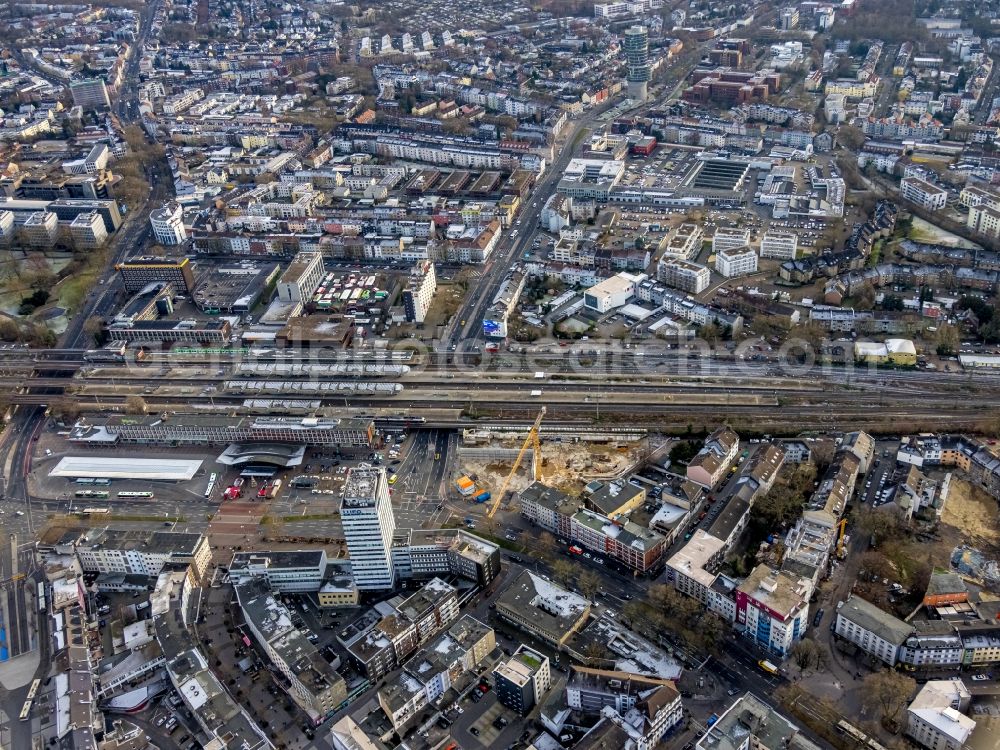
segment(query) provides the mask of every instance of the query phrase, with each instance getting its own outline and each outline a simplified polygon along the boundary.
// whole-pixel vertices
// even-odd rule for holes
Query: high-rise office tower
[[[626,78],[628,85],[628,94],[630,99],[637,101],[644,101],[647,97],[647,86],[651,76],[651,67],[649,55],[648,32],[645,27],[637,25],[625,30],[623,46],[627,67]]]
[[[345,484],[341,512],[342,525],[350,557],[355,584],[359,590],[386,590],[394,588],[395,578],[392,562],[391,548],[395,527],[386,473],[382,468],[353,469],[348,472]]]

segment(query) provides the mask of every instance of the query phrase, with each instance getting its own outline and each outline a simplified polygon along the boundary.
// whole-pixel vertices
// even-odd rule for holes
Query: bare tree
[[[145,400],[140,396],[135,395],[127,397],[125,404],[125,409],[128,414],[146,414],[148,410],[148,406]]]
[[[79,416],[81,411],[79,404],[71,398],[62,397],[57,399],[50,403],[48,409],[51,416],[65,423],[72,422],[76,420]]]
[[[546,560],[549,560],[555,557],[558,547],[557,543],[553,535],[547,531],[542,531],[538,536],[536,546],[539,556]]]
[[[104,328],[105,322],[103,318],[96,315],[91,315],[85,322],[83,328],[84,332],[88,334],[96,343]]]
[[[576,570],[575,566],[568,561],[563,559],[556,559],[551,565],[552,574],[556,579],[565,585],[569,584],[575,576]]]
[[[792,658],[799,669],[804,671],[815,668],[818,664],[818,650],[815,641],[808,639],[803,639],[795,644],[792,650]]]
[[[868,675],[863,681],[862,700],[871,711],[878,711],[883,726],[894,733],[899,730],[899,716],[902,710],[908,703],[916,688],[916,681],[912,678],[888,669]]]
[[[592,570],[585,570],[577,580],[577,586],[587,599],[593,600],[596,594],[600,590],[601,584],[601,580]]]

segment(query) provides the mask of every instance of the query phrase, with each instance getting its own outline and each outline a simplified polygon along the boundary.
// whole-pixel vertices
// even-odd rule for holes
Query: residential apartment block
[[[437,282],[435,268],[430,260],[420,261],[411,271],[403,294],[403,304],[407,322],[423,323],[433,300],[437,287]]]
[[[758,565],[736,589],[736,628],[768,650],[783,656],[789,653],[794,643],[803,637],[808,626],[809,600],[813,585],[806,579],[798,578],[784,571],[775,571],[764,565]]]
[[[150,214],[150,222],[156,242],[166,246],[174,246],[182,244],[187,239],[187,233],[183,220],[183,208],[176,202],[170,202],[159,208],[153,210]]]
[[[931,680],[925,683],[907,708],[905,734],[921,746],[930,750],[962,750],[967,744],[977,725],[976,721],[963,714],[971,701],[971,694],[961,679]]]
[[[769,231],[762,236],[760,251],[760,257],[783,260],[794,260],[797,253],[798,236],[793,232]]]
[[[694,745],[695,750],[718,750],[722,748],[746,750],[750,748],[757,750],[819,750],[820,746],[807,739],[802,730],[764,701],[751,693],[746,693],[735,701],[717,720]]]
[[[594,491],[575,501],[561,492],[535,481],[519,495],[521,514],[552,533],[569,537],[574,543],[602,555],[606,555],[638,572],[646,572],[658,564],[666,548],[666,540],[662,535],[627,519],[627,512],[617,500],[600,512],[581,507],[586,503],[594,507],[601,507],[601,503],[594,501]],[[638,492],[631,495],[641,501],[645,493]],[[621,483],[616,483],[618,492],[627,492]]]
[[[610,671],[574,666],[566,686],[566,700],[568,707],[586,716],[602,716],[624,730],[634,743],[636,750],[654,750],[666,734],[683,721],[683,708],[680,694],[672,681],[625,672]]]
[[[719,594],[713,589],[718,575],[714,572],[722,562],[727,550],[724,542],[700,528],[695,530],[690,540],[667,561],[667,577],[678,591],[703,603],[711,609],[721,609],[717,603],[713,608],[713,601]]]
[[[716,271],[727,278],[734,278],[758,272],[758,257],[756,251],[747,246],[734,248],[724,249],[717,252],[715,267]]]
[[[690,481],[710,489],[719,483],[734,461],[739,451],[739,436],[728,427],[720,427],[707,437],[703,447],[689,463],[686,472],[686,478]]]
[[[726,228],[721,227],[716,230],[712,240],[712,252],[717,254],[721,251],[728,250],[733,250],[749,246],[750,242],[750,229]]]
[[[451,689],[456,688],[476,670],[496,647],[495,633],[491,628],[469,615],[464,615],[420,649],[407,661],[396,679],[388,680],[386,686],[378,691],[379,703],[394,728],[398,730],[408,725],[413,719]]]
[[[930,211],[936,211],[945,208],[948,194],[946,190],[917,177],[904,177],[900,184],[900,193],[902,197]]]
[[[116,574],[157,577],[166,564],[191,565],[195,575],[201,577],[205,575],[211,562],[211,551],[207,538],[200,534],[165,531],[157,531],[102,529],[92,529],[83,533],[69,532],[52,546],[57,552],[76,554],[82,570],[87,573]]]
[[[93,250],[102,247],[108,238],[108,234],[102,217],[96,212],[78,214],[69,224],[70,239],[75,250]]]
[[[913,630],[911,626],[892,616],[862,598],[853,595],[838,605],[834,631],[837,636],[854,644],[866,653],[880,660],[891,667],[896,664],[900,649]]]
[[[310,300],[322,281],[325,271],[322,254],[318,252],[311,252],[303,251],[298,253],[278,280],[276,287],[277,298],[282,302],[288,304],[305,304]]]
[[[361,629],[347,628],[339,637],[350,657],[364,672],[370,681],[374,681],[401,665],[422,645],[428,641],[437,633],[458,619],[459,612],[456,588],[439,579],[432,579],[414,594],[404,600],[389,614]]]
[[[235,552],[228,568],[228,575],[232,585],[239,585],[253,578],[264,578],[272,590],[282,593],[314,592],[320,590],[326,576],[328,563],[325,550],[314,550]]]
[[[967,226],[974,231],[986,237],[993,238],[1000,237],[1000,195],[991,190],[969,199],[969,211],[967,219]],[[962,191],[964,196],[967,191]]]
[[[701,252],[704,236],[704,232],[700,224],[689,222],[684,222],[677,227],[669,238],[664,249],[664,257],[670,257],[683,260],[691,260]]]
[[[699,294],[710,286],[710,272],[707,267],[685,260],[664,255],[657,264],[657,278],[667,285],[692,294]]]
[[[548,657],[521,644],[508,660],[497,666],[493,671],[494,683],[498,701],[522,716],[526,715],[534,706],[540,704],[545,694],[551,686],[552,677]]]
[[[461,529],[411,529],[404,535],[398,535],[394,538],[391,553],[393,566],[397,580],[422,580],[440,576],[457,576],[485,587],[490,585],[500,573],[501,560],[499,546]]]

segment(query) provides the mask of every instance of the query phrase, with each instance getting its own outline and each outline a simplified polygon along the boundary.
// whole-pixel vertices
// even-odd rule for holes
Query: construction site
[[[544,479],[546,484],[570,494],[579,494],[587,483],[596,480],[610,480],[621,476],[641,461],[649,452],[649,435],[643,429],[613,428],[601,430],[582,426],[578,429],[564,426],[547,429],[542,423],[544,408],[527,434],[504,426],[470,428],[463,431],[461,443],[457,451],[456,470],[451,487],[456,494],[472,503],[503,502],[505,493],[517,493],[534,481]]]

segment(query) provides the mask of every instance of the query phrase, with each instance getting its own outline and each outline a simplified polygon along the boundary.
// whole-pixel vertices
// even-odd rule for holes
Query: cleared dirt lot
[[[995,550],[1000,542],[1000,528],[997,502],[983,491],[958,478],[953,475],[950,493],[941,518],[940,532],[944,543],[949,547],[947,555],[956,544],[964,543],[978,548],[982,551]]]

